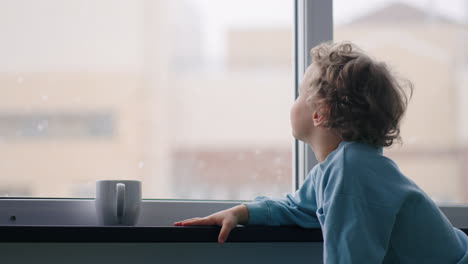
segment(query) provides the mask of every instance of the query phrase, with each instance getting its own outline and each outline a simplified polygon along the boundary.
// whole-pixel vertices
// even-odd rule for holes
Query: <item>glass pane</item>
[[[292,190],[292,138],[289,125],[289,108],[294,99],[293,44],[293,2],[278,0],[211,1],[207,0],[88,0],[72,1],[50,0],[3,0],[0,5],[0,32],[0,85],[2,92],[0,107],[0,197],[94,197],[95,181],[107,179],[135,179],[143,181],[143,197],[162,199],[251,199],[257,195],[281,196]]]
[[[396,162],[406,176],[412,179],[437,202],[445,204],[460,203],[468,204],[468,128],[468,29],[467,25],[468,5],[466,1],[415,1],[382,1],[368,0],[356,1],[334,0],[334,15],[335,23],[334,34],[335,40],[351,40],[378,59],[385,61],[396,74],[412,81],[415,87],[402,127],[403,144],[394,146],[385,150],[386,154]]]

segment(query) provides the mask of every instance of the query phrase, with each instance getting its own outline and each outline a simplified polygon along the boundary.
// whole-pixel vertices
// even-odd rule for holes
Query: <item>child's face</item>
[[[314,132],[317,126],[316,120],[315,120],[317,113],[316,104],[314,103],[315,99],[313,97],[311,101],[306,100],[312,95],[313,91],[310,87],[312,80],[317,77],[317,74],[319,74],[318,69],[316,65],[312,64],[312,65],[308,67],[299,88],[299,95],[293,105],[291,109],[290,117],[293,135],[296,139],[301,140],[307,142]]]

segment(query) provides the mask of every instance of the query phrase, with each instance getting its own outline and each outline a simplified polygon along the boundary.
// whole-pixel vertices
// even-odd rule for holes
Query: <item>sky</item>
[[[372,11],[373,10],[378,9],[394,2],[406,3],[406,4],[425,9],[431,7],[435,9],[437,13],[460,22],[467,21],[468,9],[468,0],[407,0],[403,1],[387,0],[334,0],[334,12],[335,23],[345,23],[361,15]]]
[[[239,25],[243,25],[253,22],[264,24],[288,23],[292,17],[293,7],[293,0],[238,0],[234,1],[228,0],[217,1],[207,0],[193,0],[187,1],[197,7],[207,20]],[[444,15],[460,21],[466,18],[468,11],[468,0],[369,0],[334,0],[333,6],[336,23],[349,20],[353,18],[384,6],[394,2],[399,2],[422,8],[432,6],[439,12]]]
[[[210,0],[190,0],[185,2],[193,7],[200,15],[202,22],[203,44],[205,56],[212,58],[220,58],[225,54],[224,49],[224,35],[227,28],[232,27],[263,27],[280,26],[293,27],[294,0],[220,0],[216,1]],[[334,24],[339,24],[346,23],[362,15],[394,2],[401,2],[424,9],[432,5],[436,13],[456,21],[468,23],[468,0],[407,0],[403,1],[393,0],[334,0],[333,7]]]

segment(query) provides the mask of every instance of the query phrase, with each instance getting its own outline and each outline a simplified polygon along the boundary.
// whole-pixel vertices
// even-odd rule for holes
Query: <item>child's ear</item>
[[[324,106],[322,106],[313,112],[313,122],[315,127],[323,127],[327,119],[328,108]]]

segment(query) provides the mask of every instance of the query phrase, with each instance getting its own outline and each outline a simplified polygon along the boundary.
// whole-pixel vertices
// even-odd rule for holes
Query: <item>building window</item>
[[[292,153],[293,143],[289,123],[289,108],[294,99],[294,2],[277,0],[221,1],[195,0],[174,1],[170,0],[86,1],[63,2],[55,0],[27,1],[29,8],[24,8],[24,1],[8,1],[2,4],[0,82],[2,93],[0,100],[0,155],[8,158],[10,162],[0,164],[0,189],[4,190],[13,185],[24,191],[14,192],[19,196],[61,198],[92,198],[94,194],[94,181],[106,179],[135,179],[143,181],[143,199],[222,199],[235,200],[250,199],[259,194],[281,196],[292,190]]]
[[[4,141],[11,142],[29,140],[70,140],[84,138],[92,139],[97,138],[105,139],[110,138],[115,134],[114,128],[113,115],[105,112],[101,113],[66,113],[54,112],[52,113],[0,113],[0,138]]]

